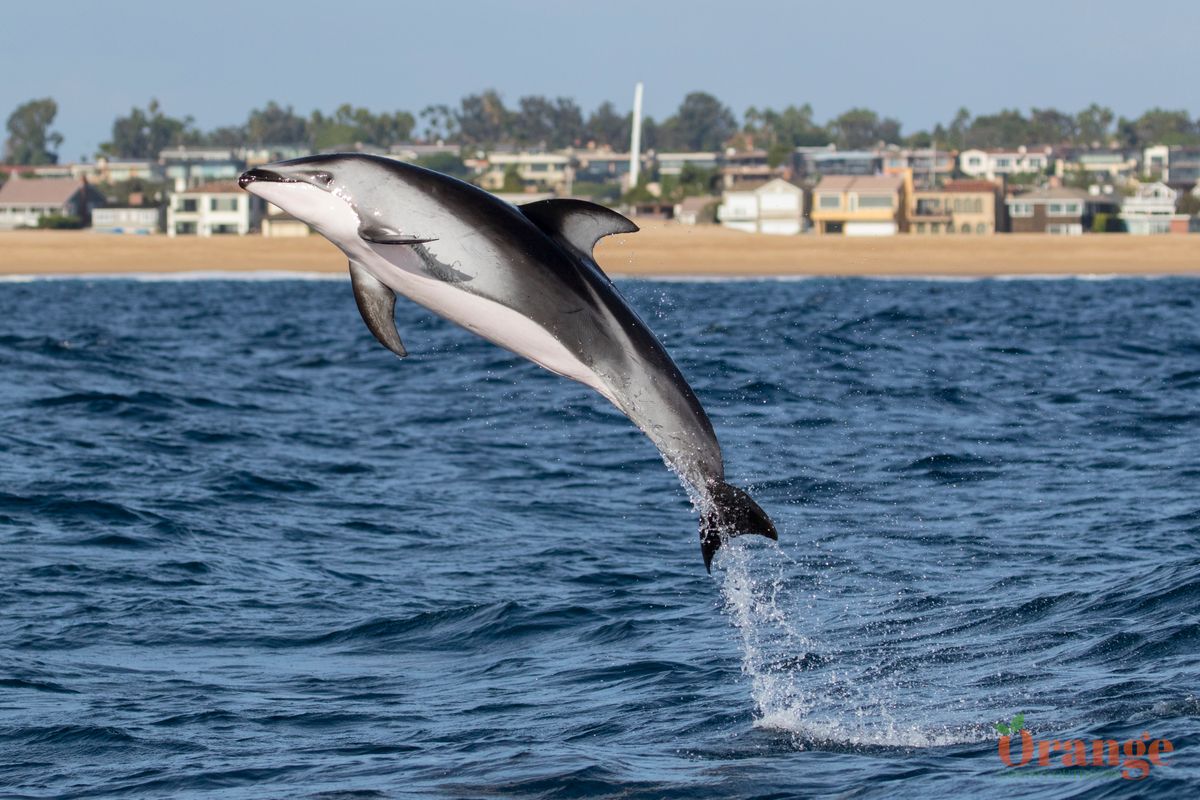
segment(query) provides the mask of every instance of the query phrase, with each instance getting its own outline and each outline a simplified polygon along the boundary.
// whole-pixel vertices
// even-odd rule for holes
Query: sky
[[[962,105],[979,115],[1008,107],[1054,106],[1072,112],[1096,101],[1130,117],[1156,105],[1200,114],[1195,35],[1200,28],[1200,2],[1172,0],[1142,6],[1108,0],[857,2],[614,0],[590,3],[564,0],[385,2],[370,0],[275,1],[61,0],[55,3],[4,2],[4,42],[0,50],[0,119],[27,99],[50,96],[60,105],[55,128],[65,136],[61,160],[90,156],[108,138],[113,119],[156,97],[170,116],[192,116],[202,129],[243,122],[248,111],[273,99],[306,115],[316,107],[329,112],[344,101],[377,111],[418,110],[432,103],[454,103],[465,94],[495,87],[511,107],[521,95],[572,96],[587,112],[608,98],[623,112],[631,107],[634,82],[645,82],[645,113],[659,119],[671,114],[688,91],[709,90],[741,116],[745,108],[810,103],[821,121],[857,105],[900,119],[906,133],[948,121]]]

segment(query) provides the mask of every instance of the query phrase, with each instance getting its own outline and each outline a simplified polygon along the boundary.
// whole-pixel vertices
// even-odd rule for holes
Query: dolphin
[[[239,177],[240,186],[310,225],[347,255],[353,290],[362,318],[376,339],[400,358],[408,354],[394,321],[395,294],[400,294],[493,343],[598,392],[624,414],[656,445],[668,466],[679,475],[700,514],[701,551],[708,571],[715,552],[728,537],[752,532],[777,540],[776,529],[767,514],[742,490],[726,482],[721,448],[706,412],[661,343],[596,264],[592,254],[595,243],[606,235],[638,231],[636,224],[603,206],[579,200],[551,199],[515,206],[459,179],[397,160],[358,153],[309,156],[249,169]]]

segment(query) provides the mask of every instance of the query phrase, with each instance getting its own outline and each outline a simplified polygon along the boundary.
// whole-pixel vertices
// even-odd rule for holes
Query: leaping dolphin
[[[748,494],[725,481],[722,453],[708,415],[660,342],[592,259],[593,247],[602,236],[639,230],[629,219],[602,206],[579,200],[553,199],[514,206],[466,182],[404,162],[360,153],[302,157],[246,171],[239,179],[240,186],[312,226],[347,255],[356,303],[368,328],[383,345],[402,358],[407,352],[394,324],[395,293],[402,294],[452,322],[555,373],[590,386],[617,407],[656,445],[667,463],[681,477],[700,513],[701,547],[706,570],[725,538],[750,532],[777,539],[773,522]]]

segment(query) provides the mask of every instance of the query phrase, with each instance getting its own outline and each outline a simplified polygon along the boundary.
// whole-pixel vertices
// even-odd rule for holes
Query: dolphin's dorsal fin
[[[394,319],[395,295],[393,291],[375,277],[364,267],[351,261],[349,267],[355,299],[361,315],[368,328],[378,341],[398,356],[405,357],[407,353],[396,328]]]
[[[519,210],[542,231],[556,241],[589,257],[598,239],[613,234],[638,232],[638,226],[622,215],[603,206],[583,200],[567,199],[548,199],[518,206]]]

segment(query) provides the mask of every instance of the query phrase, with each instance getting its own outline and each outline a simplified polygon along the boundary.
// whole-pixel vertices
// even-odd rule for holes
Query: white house
[[[724,192],[721,203],[717,210],[717,218],[725,227],[748,232],[781,235],[796,235],[804,230],[804,194],[801,188],[781,178],[776,178],[756,186],[745,186]]]
[[[1186,226],[1187,216],[1176,214],[1177,191],[1160,182],[1141,185],[1135,195],[1125,198],[1121,204],[1120,218],[1124,222],[1127,233],[1140,235],[1161,234],[1171,233],[1172,221],[1182,221]]]
[[[210,236],[217,235],[245,235],[258,226],[262,215],[262,200],[244,191],[233,181],[206,184],[170,194],[167,216],[167,236],[188,235]]]
[[[103,204],[104,197],[85,181],[67,177],[25,178],[13,176],[0,187],[0,230],[24,227],[36,227],[42,217],[63,217],[79,219],[84,225],[88,223],[92,208]]]
[[[1052,163],[1052,147],[1030,148],[1022,146],[1016,149],[967,149],[959,152],[959,168],[965,175],[994,181],[999,176],[1007,175],[1044,173]]]
[[[107,207],[94,209],[92,213],[92,228],[93,232],[121,234],[134,234],[145,235],[159,232],[160,214],[158,207]]]

